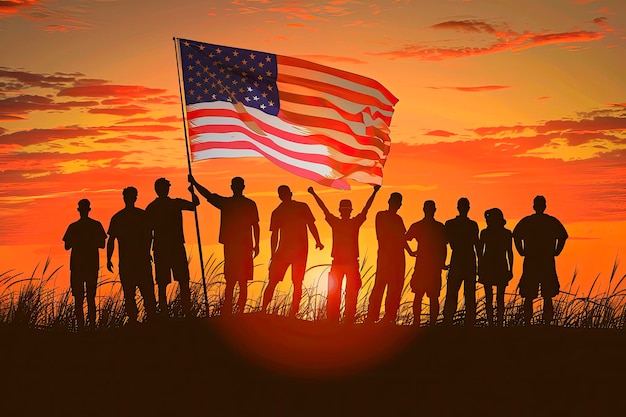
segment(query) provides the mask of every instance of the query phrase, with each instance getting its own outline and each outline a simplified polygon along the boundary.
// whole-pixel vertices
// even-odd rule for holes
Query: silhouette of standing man
[[[390,194],[388,202],[388,210],[377,212],[375,223],[378,244],[377,265],[375,281],[369,300],[368,312],[366,322],[373,323],[378,320],[384,290],[387,288],[387,293],[385,301],[385,313],[382,321],[388,323],[395,323],[400,303],[404,281],[405,267],[405,249],[409,254],[413,253],[408,246],[405,237],[406,228],[402,219],[397,213],[402,204],[402,197],[400,193],[395,192]]]
[[[519,283],[520,294],[524,299],[524,320],[526,325],[530,325],[533,314],[533,300],[539,295],[539,288],[541,285],[541,295],[544,301],[543,318],[545,324],[550,324],[554,315],[552,298],[560,292],[560,286],[556,272],[555,259],[562,252],[568,235],[562,223],[556,218],[544,213],[546,206],[546,198],[539,195],[534,198],[533,205],[536,214],[525,217],[514,227],[513,236],[517,251],[524,259],[522,276]]]
[[[464,287],[465,305],[466,312],[464,325],[473,326],[476,318],[476,303],[475,292],[476,288],[477,258],[479,239],[479,230],[476,222],[469,219],[467,215],[470,209],[470,201],[464,197],[458,200],[457,205],[459,215],[445,223],[447,239],[452,250],[447,282],[447,291],[444,309],[444,323],[451,324],[457,308],[458,294],[462,283]]]
[[[189,316],[191,305],[189,283],[190,279],[186,251],[184,245],[183,220],[182,211],[194,211],[199,202],[198,197],[192,193],[192,202],[178,197],[173,199],[169,197],[170,183],[166,178],[160,178],[155,181],[154,187],[157,197],[146,208],[146,212],[153,234],[153,249],[156,280],[158,287],[158,301],[160,313],[166,316],[168,311],[167,302],[167,286],[171,283],[172,278],[178,282],[182,309],[185,316]]]
[[[75,302],[75,316],[79,330],[85,327],[83,305],[86,293],[88,311],[88,323],[91,328],[95,328],[96,312],[95,299],[99,266],[99,249],[105,247],[106,234],[101,223],[89,217],[90,203],[89,199],[81,199],[78,203],[79,220],[69,225],[63,239],[66,251],[71,249],[70,262],[70,283]]]
[[[270,226],[271,236],[270,240],[271,248],[271,256],[269,270],[269,282],[263,294],[262,311],[265,312],[273,296],[276,285],[282,281],[287,269],[291,265],[292,279],[294,288],[290,316],[295,317],[299,309],[302,292],[302,287],[306,266],[308,246],[307,226],[316,241],[316,248],[323,249],[324,247],[320,240],[319,235],[312,212],[306,203],[292,200],[292,193],[289,187],[281,184],[278,188],[278,194],[281,201],[280,205],[272,212]]]
[[[221,214],[219,241],[224,247],[224,274],[226,282],[224,303],[222,314],[227,315],[232,314],[232,306],[235,284],[239,282],[239,298],[237,303],[238,313],[244,313],[247,298],[247,282],[253,279],[253,258],[259,254],[259,238],[260,234],[258,210],[255,202],[243,195],[243,191],[245,187],[244,179],[240,177],[234,177],[231,181],[231,188],[234,196],[226,197],[212,193],[196,181],[193,176],[189,174],[189,181],[208,202],[220,210]]]
[[[413,306],[414,320],[415,325],[420,326],[422,302],[424,295],[429,296],[430,316],[429,322],[431,326],[436,324],[439,313],[439,299],[442,283],[442,271],[445,267],[445,263],[447,255],[447,240],[445,226],[434,218],[436,210],[435,202],[431,200],[426,200],[423,206],[424,218],[411,225],[405,237],[408,241],[415,239],[418,244],[417,250],[412,254],[416,257],[414,271],[411,281],[411,287],[415,295]]]
[[[144,301],[144,306],[148,320],[153,319],[156,313],[156,301],[154,291],[150,250],[152,242],[152,233],[145,210],[135,207],[138,193],[137,189],[133,186],[125,188],[122,192],[125,208],[116,213],[111,219],[108,231],[109,238],[107,244],[107,269],[113,273],[113,264],[111,260],[115,247],[115,239],[119,244],[118,254],[119,260],[119,274],[125,300],[125,309],[130,323],[137,322],[138,309],[135,298],[136,288],[138,288]]]
[[[339,210],[341,217],[337,217],[330,213],[325,204],[315,192],[312,186],[308,188],[308,192],[312,194],[319,206],[325,214],[325,218],[332,230],[332,239],[333,243],[331,255],[333,259],[328,276],[327,317],[333,321],[339,321],[340,316],[341,290],[343,277],[346,277],[345,323],[353,323],[355,318],[358,293],[361,286],[361,279],[359,269],[359,259],[358,236],[361,225],[365,222],[367,213],[375,197],[381,186],[376,184],[372,193],[361,212],[351,219],[352,205],[350,200],[345,199],[340,201]]]

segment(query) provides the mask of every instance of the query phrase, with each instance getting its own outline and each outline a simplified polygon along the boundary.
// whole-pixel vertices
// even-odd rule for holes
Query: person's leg
[[[543,299],[544,303],[543,310],[543,318],[544,324],[548,325],[552,323],[554,312],[552,298],[548,296],[544,296]]]
[[[484,284],[483,286],[485,294],[485,304],[487,320],[489,326],[494,326],[493,301],[493,290],[492,285],[488,284]]]
[[[78,330],[82,330],[85,326],[84,317],[84,295],[85,293],[84,284],[79,285],[74,283],[72,286],[72,293],[74,297],[75,311],[75,316]]]
[[[440,307],[439,301],[440,289],[440,282],[439,285],[433,288],[426,293],[429,299],[430,313],[429,323],[431,327],[432,326],[436,325],[438,319]]]
[[[154,285],[150,276],[150,280],[143,280],[138,286],[140,293],[142,297],[147,320],[150,321],[154,319],[156,315],[156,302],[154,290]]]
[[[394,276],[388,282],[386,299],[385,300],[385,311],[384,320],[388,322],[394,323],[396,322],[401,299],[402,294],[402,290],[404,282],[403,277]]]
[[[466,278],[463,280],[465,303],[465,325],[470,326],[474,326],[476,319],[476,282],[475,275],[468,273]]]
[[[533,303],[534,299],[531,297],[526,297],[524,300],[524,324],[527,326],[531,325],[533,314]]]
[[[245,313],[245,309],[247,301],[248,285],[248,281],[244,279],[238,281],[239,283],[239,295],[237,303],[237,312],[241,314]]]
[[[353,324],[355,320],[358,299],[358,295],[361,285],[361,279],[358,264],[349,268],[346,272],[346,288],[345,315],[344,322],[348,324]]]
[[[329,272],[328,277],[327,304],[327,318],[332,321],[338,322],[340,317],[341,288],[341,282],[343,278],[343,271],[339,266],[332,265]]]
[[[505,290],[505,285],[497,285],[496,306],[496,326],[504,326],[504,310],[505,306],[504,302]]]
[[[138,310],[135,298],[136,287],[134,282],[128,276],[124,276],[124,278],[120,272],[120,279],[122,286],[125,304],[125,308],[126,314],[128,318],[129,323],[133,323],[137,322]]]
[[[273,258],[270,265],[269,272],[269,281],[267,286],[264,291],[262,302],[262,312],[267,313],[267,308],[269,304],[273,298],[276,286],[283,280],[284,276],[289,265],[287,261],[281,255],[281,253],[276,253]]]
[[[167,283],[158,283],[158,300],[159,314],[165,317],[169,316],[167,298]]]
[[[232,279],[226,278],[226,282],[224,294],[224,299],[223,306],[221,310],[221,315],[228,316],[232,315],[233,311],[233,298],[236,281]]]
[[[191,317],[191,300],[190,283],[188,279],[182,279],[178,281],[179,285],[179,291],[182,311],[184,317],[189,318]]]
[[[95,280],[86,283],[86,293],[88,312],[88,324],[91,329],[95,329],[96,325],[96,305],[95,301],[97,284]]]
[[[456,278],[452,278],[449,276],[447,280],[446,292],[446,296],[444,304],[444,324],[453,324],[453,319],[457,309],[458,299],[458,294],[462,281]]]
[[[270,271],[270,276],[269,281],[264,291],[262,301],[262,310],[260,310],[264,313],[267,313],[267,308],[274,295],[275,287],[277,286],[278,282],[273,280],[271,272]]]
[[[302,296],[302,290],[304,275],[305,275],[306,263],[299,262],[292,264],[292,271],[293,293],[293,297],[291,306],[289,314],[290,317],[295,318],[299,312],[300,304]]]
[[[422,290],[416,290],[413,305],[414,325],[418,327],[421,325],[421,316],[422,302],[425,292]]]
[[[366,323],[373,323],[379,320],[380,314],[380,309],[383,295],[386,283],[383,276],[379,275],[377,272],[372,290],[369,299],[368,311],[366,319]],[[387,294],[387,299],[389,296]]]

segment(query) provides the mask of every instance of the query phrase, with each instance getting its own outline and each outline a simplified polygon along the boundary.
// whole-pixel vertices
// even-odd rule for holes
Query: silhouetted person
[[[542,196],[535,196],[533,203],[535,213],[522,219],[515,227],[513,233],[516,248],[519,254],[524,257],[523,272],[519,284],[520,294],[524,299],[524,320],[526,325],[530,325],[533,314],[533,300],[539,295],[539,287],[541,287],[541,295],[544,301],[543,318],[545,324],[550,324],[553,318],[553,309],[552,298],[560,292],[560,286],[556,272],[555,259],[563,250],[568,235],[565,228],[559,220],[544,213],[546,206],[546,199]]]
[[[447,255],[447,240],[445,226],[434,218],[436,210],[435,202],[431,200],[426,200],[423,205],[424,219],[412,224],[406,234],[405,239],[409,241],[415,239],[418,245],[416,250],[412,255],[416,256],[414,271],[410,282],[412,290],[415,294],[413,306],[414,320],[415,325],[420,326],[422,301],[425,294],[429,298],[430,314],[429,325],[435,325],[439,314],[439,297],[442,285],[442,270],[446,268],[445,263]]]
[[[255,202],[243,195],[245,184],[242,177],[234,177],[231,181],[231,189],[234,194],[230,197],[225,197],[211,192],[201,185],[190,175],[189,181],[208,202],[220,210],[221,214],[219,241],[224,247],[224,274],[226,282],[224,304],[221,313],[225,315],[232,315],[232,307],[235,284],[239,283],[239,298],[237,303],[238,311],[243,314],[247,299],[247,285],[253,278],[253,258],[259,254],[259,238],[260,234],[258,210]]]
[[[156,313],[156,304],[150,251],[152,242],[152,231],[145,211],[135,206],[137,200],[138,190],[133,186],[125,188],[122,192],[125,208],[116,213],[111,219],[108,231],[109,238],[107,245],[107,269],[113,273],[112,257],[115,247],[115,239],[119,244],[118,254],[119,260],[119,274],[125,300],[125,309],[130,323],[137,322],[138,310],[135,298],[136,288],[139,288],[148,320],[153,319]]]
[[[476,222],[469,219],[467,215],[470,209],[469,199],[463,197],[458,200],[457,205],[459,215],[445,223],[446,233],[451,250],[451,257],[447,282],[447,291],[444,309],[444,322],[448,324],[452,323],[453,317],[456,312],[458,300],[458,293],[462,283],[464,287],[465,305],[466,312],[465,317],[465,325],[473,326],[476,318],[476,300],[475,296],[477,267],[476,262],[478,243],[478,226]]]
[[[395,323],[401,299],[405,273],[405,258],[404,251],[412,253],[406,242],[405,235],[406,230],[403,220],[397,213],[402,204],[402,197],[400,193],[395,192],[390,194],[388,202],[388,210],[377,212],[375,223],[378,245],[377,267],[374,285],[369,298],[368,312],[366,322],[375,323],[379,318],[383,294],[386,287],[387,291],[385,302],[385,313],[382,321],[388,323]]]
[[[359,269],[359,257],[358,236],[361,225],[365,222],[367,213],[373,202],[375,196],[381,187],[376,184],[372,193],[361,212],[351,219],[352,205],[350,200],[345,199],[340,201],[339,206],[340,218],[330,213],[325,204],[315,192],[312,186],[308,188],[308,192],[312,194],[324,214],[326,219],[332,230],[332,250],[331,254],[333,258],[328,277],[327,308],[327,318],[333,321],[340,321],[341,289],[344,275],[346,278],[345,312],[344,323],[353,323],[355,318],[358,293],[361,286],[361,279]]]
[[[69,225],[63,239],[66,251],[71,249],[70,262],[70,283],[75,302],[75,315],[78,328],[81,329],[85,326],[83,306],[85,295],[87,299],[88,313],[88,322],[90,327],[95,328],[96,312],[95,299],[99,266],[99,249],[105,247],[106,234],[101,223],[89,217],[90,203],[89,199],[81,199],[78,203],[79,220]]]
[[[510,230],[505,228],[506,221],[501,210],[496,207],[485,211],[487,227],[480,232],[478,251],[478,260],[479,282],[484,285],[487,319],[490,326],[494,326],[493,301],[493,286],[497,287],[496,300],[496,325],[502,326],[504,317],[504,301],[505,289],[512,277],[513,265],[512,234]]]
[[[295,317],[298,312],[302,293],[302,287],[306,266],[308,247],[307,227],[316,242],[316,248],[323,249],[323,245],[320,240],[314,217],[307,203],[292,200],[292,193],[288,186],[282,185],[277,188],[281,203],[272,213],[270,223],[271,239],[270,237],[271,253],[269,272],[269,282],[263,294],[262,311],[265,312],[273,296],[276,285],[283,279],[287,269],[291,265],[292,279],[294,288],[290,316]]]
[[[198,197],[192,193],[192,201],[179,198],[169,198],[170,182],[164,178],[160,178],[155,181],[154,187],[157,197],[146,208],[146,212],[153,234],[153,250],[156,280],[158,288],[158,301],[160,313],[166,316],[168,311],[167,298],[167,287],[173,279],[178,282],[182,310],[184,315],[188,316],[191,310],[190,289],[190,278],[186,251],[184,245],[183,219],[182,211],[193,211],[199,203]]]

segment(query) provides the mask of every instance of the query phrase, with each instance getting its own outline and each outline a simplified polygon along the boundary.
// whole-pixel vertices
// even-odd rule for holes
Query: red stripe
[[[276,56],[278,65],[286,65],[304,68],[326,73],[338,77],[375,89],[385,96],[394,106],[399,100],[392,94],[381,84],[373,79],[356,74],[326,66],[308,61],[296,58],[279,55]]]
[[[319,134],[307,135],[300,135],[286,132],[251,116],[249,113],[242,114],[233,110],[223,109],[201,109],[188,112],[188,119],[190,122],[194,119],[200,117],[220,117],[237,118],[243,121],[256,123],[264,131],[295,143],[310,144],[320,144],[331,148],[348,156],[377,160],[381,158],[376,152],[368,150],[358,149],[326,135]],[[390,146],[372,142],[371,138],[356,135],[349,129],[349,135],[355,138],[358,143],[368,146],[375,146],[382,151],[385,156],[388,152]],[[287,117],[282,117],[280,112],[278,118],[287,120]],[[329,125],[322,124],[323,128]],[[211,133],[207,130],[202,133]]]
[[[348,174],[355,171],[363,171],[372,173],[374,175],[382,176],[382,169],[379,167],[363,166],[364,165],[340,162],[326,155],[322,155],[298,152],[279,147],[268,137],[259,135],[243,127],[234,125],[208,125],[194,128],[190,127],[189,132],[192,138],[205,134],[222,134],[238,132],[243,134],[255,141],[289,157],[303,161],[316,163],[327,166],[344,175]],[[209,144],[219,142],[209,142],[211,140],[201,143],[195,143],[199,150],[209,149],[215,147]],[[220,148],[229,148],[231,142],[220,142]],[[262,152],[259,148],[251,143],[249,149],[253,149]]]

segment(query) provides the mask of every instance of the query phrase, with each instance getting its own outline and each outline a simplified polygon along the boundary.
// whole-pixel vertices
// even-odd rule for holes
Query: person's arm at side
[[[373,187],[373,191],[372,193],[368,199],[364,207],[359,215],[366,215],[372,204],[376,195],[381,187],[380,185],[376,185]]]
[[[322,250],[324,247],[320,239],[318,230],[314,222],[312,222],[308,224],[309,230],[314,238],[316,242],[316,248],[320,250]]]
[[[325,216],[329,216],[330,212],[324,203],[321,199],[316,193],[312,186],[307,189],[307,190],[314,198],[319,207],[321,208]]]
[[[107,269],[109,272],[113,272],[113,268],[112,257],[114,251],[115,245],[115,237],[114,237],[110,235],[109,236],[107,243]]]
[[[71,237],[71,225],[66,231],[66,232],[63,238],[65,251],[66,250],[70,250],[72,248]]]
[[[417,250],[413,251],[408,243],[408,241],[412,241],[415,237],[414,228],[412,225],[404,235],[405,242],[405,249],[409,254],[409,255],[413,257],[417,257]]]
[[[507,243],[508,243],[506,250],[506,253],[508,261],[509,272],[510,278],[512,278],[513,270],[514,257],[512,247],[512,239],[509,239]]]
[[[256,222],[252,224],[254,240],[254,246],[253,251],[254,253],[254,257],[258,256],[259,252],[260,227],[258,222]]]
[[[100,229],[99,232],[100,235],[98,243],[98,248],[100,249],[105,248],[106,244],[107,235],[101,223],[98,222],[99,228]]]
[[[559,256],[562,251],[564,248],[566,240],[568,237],[567,231],[566,230],[560,221],[556,220],[557,223],[558,221],[559,230],[560,228],[559,236],[557,239],[555,251],[555,256]]]

